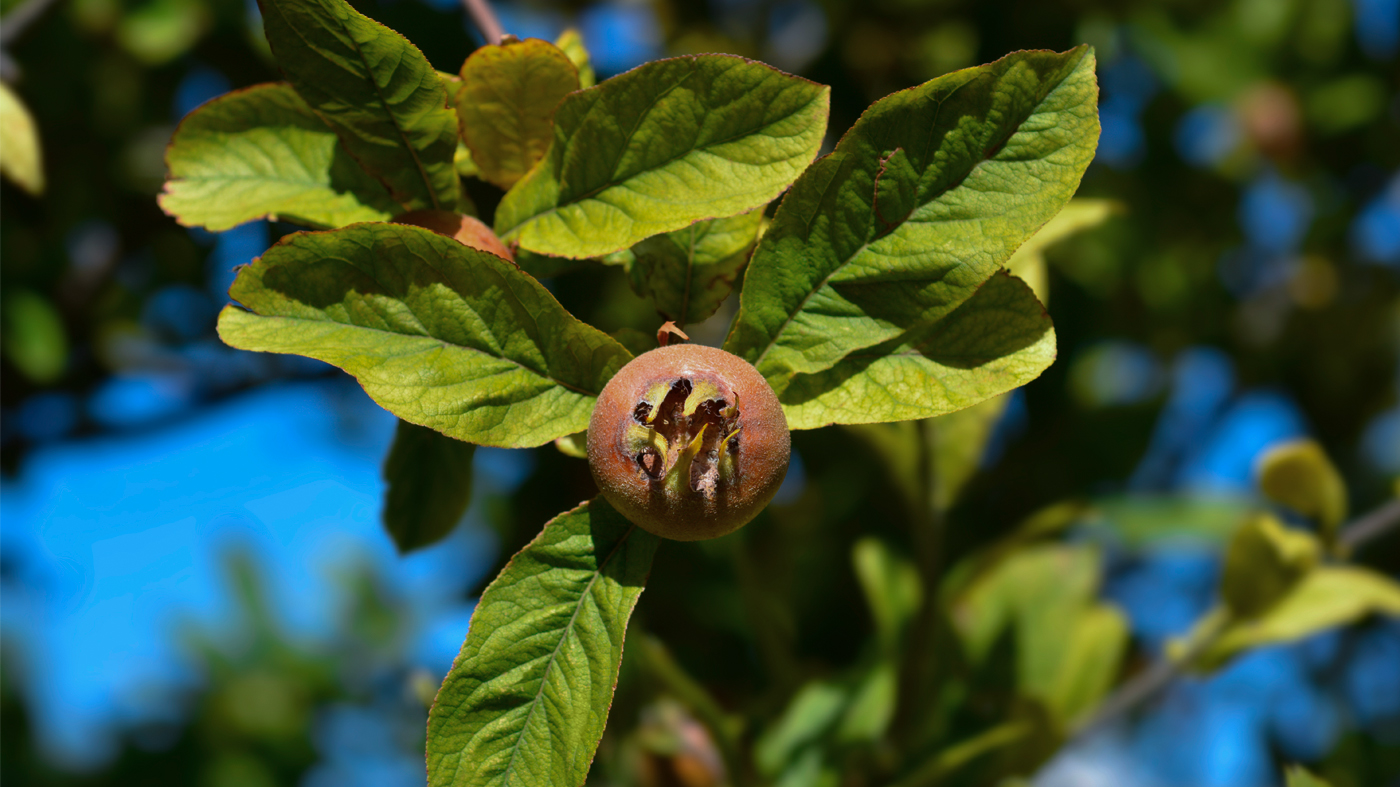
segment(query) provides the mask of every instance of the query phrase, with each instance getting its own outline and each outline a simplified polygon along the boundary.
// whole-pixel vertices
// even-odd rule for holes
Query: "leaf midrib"
[[[332,14],[337,24],[364,67],[370,83],[373,87],[375,95],[403,145],[408,151],[413,161],[418,174],[425,187],[433,208],[442,209],[435,190],[414,147],[409,141],[397,118],[386,100],[361,47],[350,34],[343,20],[339,17]],[[298,28],[290,23],[279,2],[277,8],[285,23],[306,45],[309,50],[315,50],[312,42],[305,37]],[[324,122],[330,124],[317,108],[308,101],[307,105]]]
[[[522,747],[523,739],[533,717],[535,710],[542,704],[541,699],[548,682],[549,674],[563,644],[567,639],[598,578],[606,567],[636,529],[636,525],[630,523],[627,530],[602,562],[598,563],[582,593],[579,601],[568,623],[564,626],[563,631],[543,670],[539,689],[530,704],[530,708],[512,747],[511,756],[504,770],[501,785],[505,787],[510,783],[516,758]],[[593,513],[590,506],[590,521]]]

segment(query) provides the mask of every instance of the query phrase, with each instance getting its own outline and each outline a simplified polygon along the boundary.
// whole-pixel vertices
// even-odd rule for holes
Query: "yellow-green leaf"
[[[1341,476],[1321,446],[1314,440],[1297,440],[1272,447],[1260,458],[1257,472],[1259,485],[1262,492],[1273,500],[1319,522],[1324,538],[1330,541],[1346,516],[1348,504],[1347,491]]]
[[[735,281],[757,239],[763,218],[763,210],[756,209],[738,216],[701,221],[683,229],[646,239],[632,248],[633,256],[627,265],[630,280],[635,293],[652,300],[661,315],[681,326],[700,322],[714,314],[731,292]]]
[[[272,217],[320,228],[332,228],[363,221],[386,221],[400,210],[381,184],[362,170],[345,149],[335,134],[286,83],[258,85],[221,96],[197,108],[180,123],[165,156],[170,175],[158,203],[182,224],[220,231],[259,218]]]
[[[702,219],[735,215],[767,203],[789,185],[815,156],[824,132],[830,89],[745,59],[726,55],[692,55],[649,63],[565,98],[555,113],[554,140],[548,155],[504,197],[496,212],[496,234],[529,250],[564,257],[584,258],[616,252],[651,236],[680,229]]]
[[[0,172],[29,194],[37,196],[43,193],[45,185],[40,141],[36,125],[30,112],[21,99],[5,84],[0,81]]]
[[[1246,521],[1233,536],[1226,550],[1221,585],[1221,593],[1226,605],[1234,616],[1245,619],[1260,615],[1287,594],[1294,585],[1316,566],[1320,558],[1321,549],[1316,539],[1309,534],[1288,528],[1268,514],[1259,514]]]
[[[539,39],[528,39],[497,45],[489,45],[476,49],[461,68],[461,83],[455,103],[463,137],[482,178],[507,190],[543,158],[553,138],[553,117],[556,108],[565,95],[579,89],[578,71],[566,54],[554,45]]]
[[[229,295],[248,310],[230,305],[220,315],[218,330],[223,341],[239,349],[299,354],[331,363],[354,375],[374,401],[401,418],[467,442],[502,447],[533,447],[586,429],[597,393],[633,355],[611,338],[571,316],[540,283],[504,259],[416,226],[368,222],[329,232],[297,233],[286,237],[237,276]]]

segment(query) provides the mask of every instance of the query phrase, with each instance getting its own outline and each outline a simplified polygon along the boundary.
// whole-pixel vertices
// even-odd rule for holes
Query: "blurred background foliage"
[[[717,784],[726,746],[704,730],[739,723],[763,774],[791,784],[864,784],[851,774],[880,772],[882,725],[901,713],[889,653],[921,591],[900,556],[921,553],[906,524],[921,506],[909,445],[936,445],[948,596],[971,661],[957,666],[960,716],[930,711],[929,741],[978,743],[935,764],[928,783],[985,784],[1002,772],[1036,773],[1035,785],[1280,785],[1283,762],[1307,762],[1339,787],[1400,783],[1400,622],[1381,620],[1250,653],[1212,677],[1178,681],[1142,714],[1054,754],[1067,722],[1093,704],[1115,679],[1144,670],[1215,601],[1225,539],[1259,500],[1252,473],[1260,452],[1281,439],[1312,436],[1339,467],[1356,514],[1394,497],[1400,465],[1400,9],[1398,0],[760,0],[495,3],[507,32],[551,39],[578,28],[601,79],[658,56],[719,50],[757,58],[833,87],[830,145],[874,99],[1017,49],[1095,45],[1100,63],[1102,142],[1081,190],[1106,214],[1038,252],[1060,359],[1039,381],[953,421],[797,433],[791,477],[769,512],[732,539],[663,547],[632,627],[656,638],[629,648],[612,720],[593,773],[600,784]],[[235,352],[212,332],[232,272],[293,227],[258,221],[217,235],[179,227],[156,207],[166,142],[187,111],[228,90],[276,79],[255,4],[238,0],[2,0],[5,180],[0,195],[0,461],[3,465],[3,781],[15,784],[421,784],[424,709],[460,643],[478,586],[549,518],[595,493],[585,464],[552,449],[476,452],[476,496],[457,534],[444,545],[401,559],[377,527],[378,466],[394,424],[328,367],[302,359]],[[604,330],[654,332],[660,320],[615,265],[541,271],[564,305]],[[355,6],[412,39],[440,71],[454,72],[481,38],[454,0],[364,0]],[[1361,561],[1394,577],[1400,565],[1393,534],[1362,551]],[[39,168],[20,160],[25,113],[37,130]],[[718,344],[736,303],[691,333]],[[472,199],[488,218],[498,196],[468,179]],[[1088,659],[1101,667],[1066,673],[1058,659]],[[1066,684],[1065,674],[1098,675],[1103,685]],[[695,699],[698,680],[722,707]]]

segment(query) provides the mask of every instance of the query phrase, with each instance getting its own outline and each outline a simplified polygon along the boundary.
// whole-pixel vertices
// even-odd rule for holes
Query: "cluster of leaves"
[[[338,0],[263,0],[267,38],[288,82],[242,89],[206,104],[183,121],[169,149],[164,209],[184,224],[218,230],[267,216],[322,230],[290,235],[240,272],[219,322],[220,337],[239,349],[307,355],[343,368],[402,422],[384,470],[390,483],[385,522],[403,550],[434,542],[455,524],[468,502],[472,447],[575,446],[603,384],[641,348],[578,320],[536,279],[574,259],[625,265],[633,288],[667,318],[686,325],[713,315],[744,273],[739,310],[723,347],[756,366],[776,391],[794,430],[844,423],[888,459],[925,541],[911,562],[877,539],[858,542],[852,559],[877,628],[873,653],[847,677],[808,684],[751,748],[751,759],[715,707],[692,697],[733,779],[822,784],[839,778],[851,752],[894,746],[876,769],[910,784],[935,783],[994,752],[993,774],[1026,773],[1098,705],[1119,671],[1129,636],[1123,615],[1097,600],[1100,558],[1091,547],[1050,542],[1074,517],[1053,514],[942,576],[933,533],[970,473],[1010,390],[1038,376],[1055,358],[1055,334],[1045,307],[1044,247],[1111,212],[1107,202],[1070,202],[1098,139],[1093,53],[1020,52],[986,66],[950,74],[875,102],[825,157],[816,158],[826,130],[828,90],[743,58],[704,54],[654,62],[596,85],[581,41],[508,41],[476,50],[455,76],[437,72],[411,43]],[[553,519],[489,586],[429,718],[428,765],[431,784],[580,784],[585,780],[609,714],[629,620],[659,544],[597,498]],[[1392,584],[1358,569],[1320,567],[1310,538],[1257,518],[1236,537],[1225,579],[1226,606],[1187,654],[1197,665],[1218,665],[1240,650],[1396,607]],[[960,703],[946,675],[984,676],[1007,635],[1018,643],[1013,681],[1026,701],[1001,708],[1003,722],[951,747],[940,747],[950,714],[923,709]],[[455,237],[416,225],[423,211],[447,212],[454,228],[476,213],[462,177],[503,189],[489,229]],[[1337,486],[1317,481],[1318,494],[1292,505],[1327,522],[1340,519]],[[962,663],[937,677],[922,660],[932,642],[951,642]],[[1352,606],[1292,614],[1289,604],[1315,607],[1370,587]],[[658,673],[672,664],[658,643],[643,643]]]

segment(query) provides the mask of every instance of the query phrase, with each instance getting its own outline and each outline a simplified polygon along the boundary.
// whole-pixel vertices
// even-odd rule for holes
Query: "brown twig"
[[[500,44],[505,35],[503,28],[488,0],[463,0],[465,6],[488,45]]]

